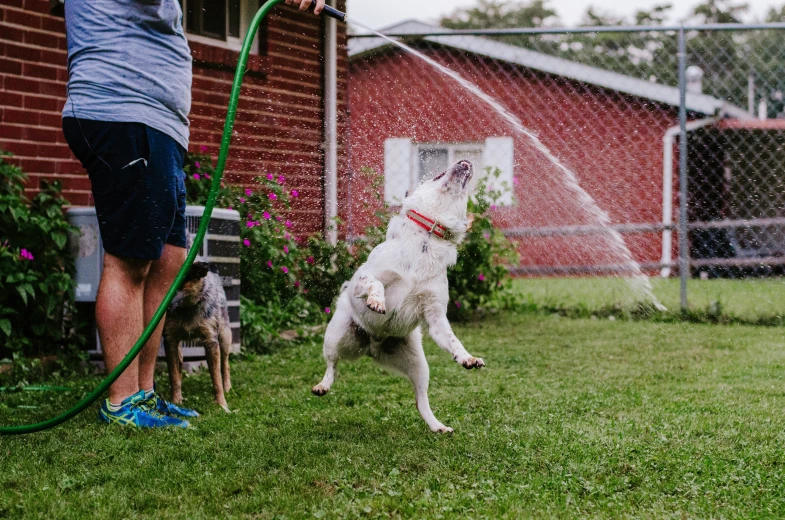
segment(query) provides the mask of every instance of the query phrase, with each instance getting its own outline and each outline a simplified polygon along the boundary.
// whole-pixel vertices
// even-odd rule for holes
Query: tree
[[[558,24],[558,17],[556,11],[546,6],[547,0],[533,0],[529,2],[505,2],[501,0],[480,0],[476,7],[455,10],[452,14],[442,18],[440,25],[447,28],[456,29],[478,29],[519,27],[526,28],[550,26]]]
[[[748,76],[752,73],[756,88],[756,99],[767,98],[771,117],[785,109],[785,76],[782,71],[785,60],[785,32],[780,30],[760,31],[691,31],[687,33],[687,65],[696,65],[704,71],[704,92],[742,107],[747,106]],[[676,86],[678,81],[677,37],[671,32],[598,32],[594,33],[538,35],[497,36],[492,39],[654,82]],[[544,0],[506,2],[502,0],[481,0],[476,7],[457,10],[441,20],[442,26],[455,29],[476,29],[522,27],[552,27],[558,25],[559,14]],[[672,4],[664,3],[636,13],[629,19],[589,7],[582,18],[581,26],[662,25],[672,20]],[[747,4],[729,0],[702,0],[684,21],[690,24],[712,24],[739,23],[748,9]],[[785,6],[769,11],[766,21],[785,21]]]

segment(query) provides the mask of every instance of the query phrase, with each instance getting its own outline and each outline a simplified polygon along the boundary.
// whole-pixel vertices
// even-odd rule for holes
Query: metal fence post
[[[678,31],[678,81],[680,101],[679,106],[679,123],[680,129],[679,152],[679,262],[680,288],[680,303],[682,311],[688,308],[687,292],[687,282],[689,274],[689,245],[687,225],[687,208],[688,188],[687,165],[687,140],[686,117],[686,44],[683,24]]]

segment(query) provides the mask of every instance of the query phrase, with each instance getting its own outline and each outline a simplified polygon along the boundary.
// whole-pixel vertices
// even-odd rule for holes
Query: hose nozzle
[[[323,9],[320,14],[326,15],[335,19],[342,22],[346,22],[346,13],[340,11],[328,5],[324,5]],[[312,1],[308,9],[313,10],[317,4],[317,0],[312,0]]]

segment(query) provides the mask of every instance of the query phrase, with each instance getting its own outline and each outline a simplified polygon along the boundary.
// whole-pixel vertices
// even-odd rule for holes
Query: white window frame
[[[189,33],[187,27],[187,4],[190,0],[182,0],[183,22],[183,29],[188,41],[227,49],[235,51],[241,51],[243,42],[248,30],[248,26],[259,7],[254,7],[258,2],[254,0],[241,0],[240,11],[240,37],[235,37],[228,35],[228,9],[226,15],[227,35],[225,40]],[[259,51],[258,46],[258,32],[252,44],[250,54],[254,55],[258,55]]]
[[[415,186],[422,181],[422,174],[419,170],[419,156],[420,150],[447,150],[448,154],[447,163],[448,167],[462,158],[456,155],[459,151],[464,151],[469,150],[482,156],[484,148],[484,143],[471,142],[465,143],[440,143],[413,143],[414,150],[413,159],[415,163],[413,167],[415,174],[413,175],[416,181]]]
[[[515,167],[513,138],[508,136],[488,137],[482,142],[468,142],[456,143],[426,142],[416,143],[408,138],[389,138],[385,140],[384,157],[384,175],[385,179],[384,200],[392,206],[399,206],[406,193],[417,187],[422,180],[420,171],[419,156],[421,150],[446,150],[448,155],[448,166],[463,158],[460,154],[464,151],[470,151],[482,157],[475,165],[477,178],[486,176],[485,166],[492,165],[501,169],[500,181],[507,184],[508,189],[496,203],[501,206],[507,206],[514,203],[513,190]]]

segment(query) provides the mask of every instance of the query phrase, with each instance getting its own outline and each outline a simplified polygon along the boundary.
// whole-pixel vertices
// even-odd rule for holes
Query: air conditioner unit
[[[100,341],[95,324],[95,302],[103,265],[104,252],[101,241],[94,207],[72,207],[67,213],[69,222],[79,230],[71,236],[70,245],[76,268],[76,287],[75,298],[82,317],[90,320],[91,335],[88,339],[88,353],[97,364],[102,362]],[[240,215],[236,210],[213,209],[207,233],[197,260],[209,263],[222,278],[227,299],[232,337],[232,352],[240,352],[240,293],[241,289],[240,264]],[[192,368],[205,362],[204,348],[196,342],[187,342],[182,345],[185,368]],[[187,243],[189,250],[197,231],[204,211],[202,206],[186,206]],[[162,344],[158,358],[165,358]]]

